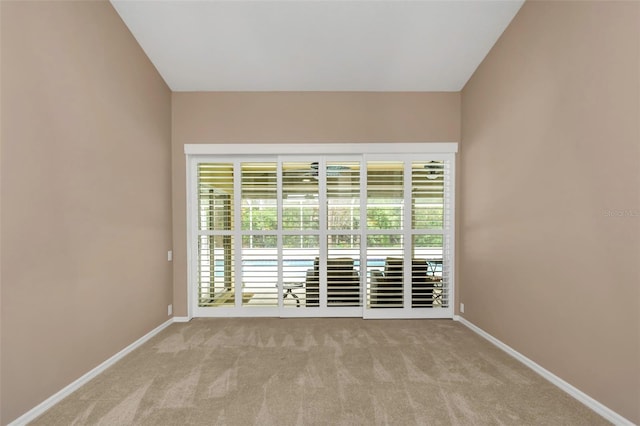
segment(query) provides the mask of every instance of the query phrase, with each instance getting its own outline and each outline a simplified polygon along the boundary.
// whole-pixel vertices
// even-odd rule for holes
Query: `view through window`
[[[248,161],[238,158],[196,162],[197,198],[197,256],[196,279],[198,308],[259,310],[270,308],[329,312],[373,310],[433,310],[449,308],[450,239],[452,224],[449,212],[451,205],[449,178],[450,160],[405,158],[366,160],[362,158],[335,159],[329,156],[315,157],[302,160],[282,157]]]

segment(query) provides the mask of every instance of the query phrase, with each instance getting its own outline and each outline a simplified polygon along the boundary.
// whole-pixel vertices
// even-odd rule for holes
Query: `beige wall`
[[[458,142],[460,135],[460,93],[395,93],[347,92],[199,93],[173,93],[173,119],[172,123],[174,275],[174,306],[176,315],[183,316],[187,314],[186,259],[186,193],[184,144],[207,143],[289,143],[293,144],[335,142],[357,143],[366,142]]]
[[[108,2],[1,2],[1,99],[0,182],[2,193],[0,263],[1,350],[0,423],[6,424],[167,319],[166,307],[173,300],[176,316],[186,315],[185,143],[458,142],[462,117],[459,193],[458,295],[466,308],[465,317],[567,381],[635,422],[640,422],[639,281],[640,226],[639,35],[639,3],[527,2],[461,94],[441,93],[170,93]],[[174,247],[173,287],[166,251],[172,246],[172,219]]]
[[[634,422],[640,423],[640,321],[639,317],[640,257],[640,85],[640,2],[527,2],[462,92],[462,123],[460,216],[459,297],[466,307],[464,317],[547,369]]]
[[[2,425],[16,418],[168,319],[166,309],[172,298],[172,269],[165,252],[171,247],[170,141],[171,93],[108,2],[17,2],[1,1],[1,35],[2,174],[1,297],[1,353]]]

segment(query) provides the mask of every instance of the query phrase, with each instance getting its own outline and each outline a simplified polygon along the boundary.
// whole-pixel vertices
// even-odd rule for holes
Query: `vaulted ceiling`
[[[366,1],[201,1],[173,0],[157,1],[111,0],[114,7],[155,66],[173,91],[460,91],[522,5],[524,0]]]

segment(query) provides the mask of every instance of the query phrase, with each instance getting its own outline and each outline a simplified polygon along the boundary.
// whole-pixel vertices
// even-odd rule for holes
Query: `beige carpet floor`
[[[449,320],[279,319],[196,319],[188,323],[171,325],[141,347],[34,421],[33,425],[407,425],[598,425],[608,423],[584,406],[459,323]]]

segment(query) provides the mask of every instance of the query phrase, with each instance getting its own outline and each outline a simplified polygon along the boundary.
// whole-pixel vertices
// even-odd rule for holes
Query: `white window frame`
[[[262,156],[280,157],[295,152],[295,156],[313,155],[334,156],[346,155],[360,156],[364,166],[368,161],[391,160],[411,160],[413,155],[427,154],[437,160],[448,160],[450,164],[450,173],[448,186],[450,203],[445,210],[451,225],[446,232],[448,242],[447,253],[443,252],[443,260],[448,266],[448,307],[439,309],[413,309],[409,308],[366,309],[365,294],[362,294],[363,306],[359,308],[341,308],[354,310],[349,314],[365,318],[453,318],[455,295],[455,222],[455,155],[458,150],[458,144],[454,142],[439,143],[428,142],[424,143],[350,143],[294,144],[185,144],[187,189],[187,284],[188,318],[196,316],[231,316],[235,317],[248,316],[284,316],[281,307],[255,309],[227,308],[197,308],[197,293],[194,282],[197,275],[197,248],[193,245],[197,238],[198,223],[194,223],[197,210],[197,164],[205,161],[218,161],[215,156],[239,157],[244,161],[253,161]],[[309,309],[288,309],[287,314],[294,316],[325,316],[326,312]],[[411,238],[410,227],[403,227],[404,238]],[[366,194],[365,179],[361,179],[361,193]],[[279,289],[279,306],[283,302]],[[410,289],[405,288],[405,295],[409,296]],[[405,275],[410,274],[410,268],[406,268]],[[411,208],[405,210],[411,215]],[[360,243],[366,245],[366,239]]]

